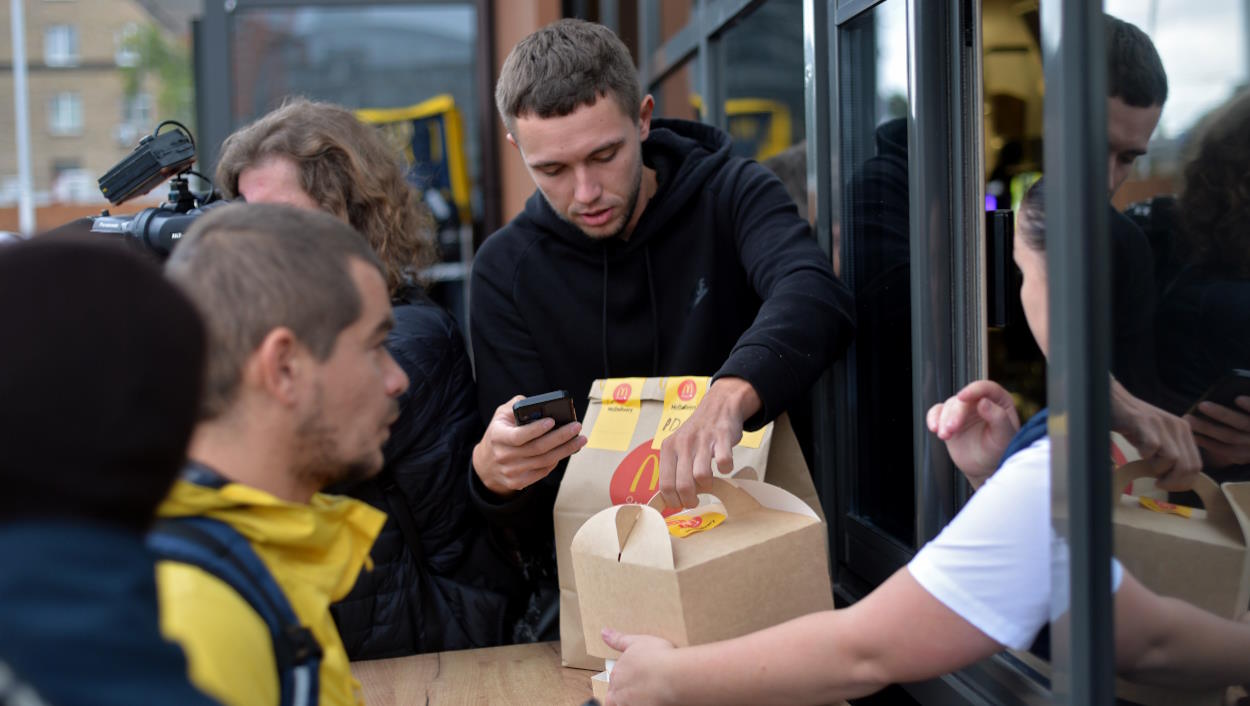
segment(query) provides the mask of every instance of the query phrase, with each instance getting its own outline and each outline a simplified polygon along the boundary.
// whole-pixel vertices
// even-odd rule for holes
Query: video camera
[[[125,216],[111,216],[107,210],[93,220],[91,232],[115,234],[132,239],[162,258],[167,257],[194,220],[205,212],[227,202],[212,188],[210,180],[191,169],[196,153],[194,140],[189,130],[178,121],[166,120],[157,125],[152,134],[144,137],[133,152],[97,180],[102,194],[115,206],[147,193],[172,175],[167,203]],[[186,174],[193,174],[210,183],[210,192],[202,197],[192,192]],[[178,129],[162,133],[160,129],[170,124]]]

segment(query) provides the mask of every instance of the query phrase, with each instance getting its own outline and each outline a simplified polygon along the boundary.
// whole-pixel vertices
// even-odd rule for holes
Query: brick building
[[[154,98],[158,89],[152,76],[128,96],[124,71],[139,61],[132,37],[153,26],[172,40],[186,29],[166,25],[170,18],[149,11],[140,0],[25,0],[24,9],[32,179],[37,204],[70,203],[104,203],[95,185],[96,178],[127,154],[158,118]],[[0,207],[13,206],[17,200],[17,159],[15,146],[14,79],[9,2],[0,6],[0,49],[0,137],[5,147],[0,149]],[[51,225],[40,217],[39,226]]]

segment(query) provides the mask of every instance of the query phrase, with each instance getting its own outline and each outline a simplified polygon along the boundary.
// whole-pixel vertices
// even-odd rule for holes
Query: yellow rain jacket
[[[308,505],[289,503],[257,489],[232,482],[217,490],[179,480],[157,512],[162,517],[201,516],[222,520],[246,537],[288,598],[301,623],[311,631],[324,652],[319,671],[320,705],[326,706],[363,704],[359,684],[350,673],[348,659],[328,606],[348,593],[368,561],[370,549],[385,520],[385,515],[362,502],[345,497],[317,494]],[[161,628],[166,637],[180,644],[186,653],[192,684],[229,706],[274,706],[279,700],[279,679],[269,631],[260,616],[223,581],[194,566],[162,560],[157,567]]]

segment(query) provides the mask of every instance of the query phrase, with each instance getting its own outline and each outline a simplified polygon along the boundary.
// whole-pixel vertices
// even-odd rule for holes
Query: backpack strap
[[[1008,445],[999,464],[998,469],[1002,467],[1010,457],[1027,448],[1048,434],[1048,409],[1043,409],[1028,420],[1017,432]]]
[[[284,706],[309,706],[317,704],[319,696],[319,673],[322,651],[311,631],[301,624],[283,591],[245,537],[225,522],[205,517],[179,517],[159,519],[147,536],[147,545],[159,558],[196,566],[223,581],[249,604],[266,625],[271,636],[280,683],[280,703]]]

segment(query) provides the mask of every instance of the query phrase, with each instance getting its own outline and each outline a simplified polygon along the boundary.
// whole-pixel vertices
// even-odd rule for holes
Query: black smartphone
[[[547,417],[554,419],[557,427],[576,421],[576,415],[572,397],[567,391],[562,390],[529,397],[519,401],[513,405],[514,416],[517,424],[522,425]]]
[[[1250,396],[1250,371],[1242,369],[1232,369],[1217,381],[1191,406],[1189,413],[1198,414],[1198,403],[1205,401],[1210,401],[1237,411],[1245,412],[1233,402],[1237,396]]]

